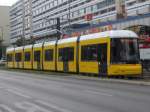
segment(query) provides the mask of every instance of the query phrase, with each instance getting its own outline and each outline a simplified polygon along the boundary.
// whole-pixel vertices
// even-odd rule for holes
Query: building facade
[[[11,7],[10,12],[10,35],[11,43],[13,44],[17,42],[18,40],[23,38],[23,4],[22,0],[20,0],[17,2]]]
[[[15,41],[21,37],[25,39],[45,40],[44,36],[45,37],[51,39],[56,37],[52,37],[50,38],[50,36],[53,32],[52,33],[53,29],[56,29],[56,19],[53,18],[60,18],[61,25],[61,29],[66,29],[64,28],[73,24],[78,24],[87,23],[96,24],[101,22],[110,21],[118,19],[118,17],[122,17],[133,16],[144,14],[150,12],[150,1],[148,0],[25,0],[23,1],[21,0],[12,6],[11,11],[11,20],[15,20],[20,19],[19,23],[14,22],[15,26],[11,24],[11,29],[15,29],[11,31],[11,39]],[[122,16],[118,16],[118,13],[122,14]],[[17,18],[13,18],[15,13],[16,17]],[[120,11],[121,9],[121,12],[117,12]],[[16,16],[19,15],[21,16]],[[16,9],[16,13],[15,12]]]
[[[1,13],[0,18],[0,60],[5,54],[5,50],[8,45],[9,47],[10,42],[10,38],[9,34],[10,36],[9,29],[9,15],[10,7],[8,6],[0,6],[0,15]]]
[[[23,11],[23,15],[24,19],[23,22],[24,20],[24,25],[22,26],[24,26],[23,30],[24,32],[24,36],[26,40],[30,40],[31,39],[32,29],[32,9],[31,0],[24,0],[23,3],[24,4]]]

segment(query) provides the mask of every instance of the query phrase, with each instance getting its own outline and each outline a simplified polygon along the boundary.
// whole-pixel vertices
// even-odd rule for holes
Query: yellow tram
[[[56,52],[55,48],[56,42],[57,41],[52,41],[50,42],[45,42],[43,48],[43,70],[55,71],[56,64],[55,60],[56,54],[55,56]]]
[[[34,44],[33,47],[33,52],[32,50],[33,54],[33,61],[32,59],[33,63],[33,69],[36,70],[42,70],[43,68],[43,59],[42,61],[43,55],[43,43],[38,43],[40,44]]]
[[[14,68],[21,68],[22,70],[23,66],[23,47],[24,46],[15,48],[14,55],[15,53],[14,60],[15,58],[14,63]]]
[[[24,61],[23,60],[24,68],[25,69],[33,69],[33,54],[32,49],[33,51],[33,45],[28,45],[24,47],[23,55],[24,53],[23,57]]]
[[[128,75],[138,75],[142,73],[142,68],[140,62],[139,52],[138,45],[138,38],[136,34],[134,32],[130,31],[122,30],[118,30],[120,31],[107,31],[105,32],[88,35],[82,36],[80,37],[79,52],[79,72],[82,73],[94,73],[102,76],[105,75],[109,76]]]
[[[63,39],[58,41],[57,46],[57,55],[58,53],[57,58],[57,69],[58,71],[67,72],[74,72],[78,71],[76,69],[76,60],[77,62],[76,56],[77,50],[76,52],[77,46],[76,41],[77,43],[77,37],[73,37],[71,38]]]
[[[6,50],[7,54],[7,67],[10,68],[14,68],[14,63],[15,49],[13,48],[9,48]]]
[[[97,74],[97,76],[137,76],[141,74],[142,72],[142,67],[140,63],[139,51],[138,46],[138,37],[134,32],[126,30],[111,30],[113,31],[109,31],[82,36],[63,39],[56,41],[46,42],[22,47],[12,48],[8,48],[7,51],[7,66],[13,68],[22,68],[26,69],[45,70],[54,71],[67,72],[82,73],[93,74]],[[18,59],[15,58],[20,58]]]

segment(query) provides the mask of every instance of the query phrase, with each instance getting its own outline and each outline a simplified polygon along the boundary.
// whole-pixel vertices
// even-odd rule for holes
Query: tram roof
[[[35,48],[38,48],[43,46],[43,43],[37,43],[36,45],[35,43],[33,47]]]
[[[22,46],[21,47],[17,47],[16,46],[15,51],[20,50],[21,50],[25,47]]]
[[[48,41],[50,42],[46,42],[45,41],[44,46],[55,45],[56,43],[56,41]]]
[[[97,33],[92,34],[84,35],[80,37],[80,41],[85,40],[93,39],[98,38],[106,38],[104,37],[113,38],[138,38],[137,34],[132,31],[128,30],[110,30],[112,31],[108,31]],[[78,37],[71,37],[73,38],[69,38],[58,40],[58,44],[68,43],[75,42],[77,41]],[[25,46],[24,48],[32,48],[32,46],[35,48],[42,47],[43,45],[43,43],[37,43],[39,44],[29,45]],[[44,46],[52,45],[55,45],[56,41],[51,41],[50,42],[46,42],[45,41]],[[13,48],[9,48],[8,47],[7,52],[9,51],[13,51],[15,48],[15,50],[19,50],[23,49],[23,46],[21,47]]]
[[[6,52],[10,52],[15,50],[15,48],[14,47],[10,47],[8,48],[7,48]]]
[[[108,37],[109,38],[138,38],[137,34],[132,31],[126,30],[110,30],[112,31],[107,31],[98,33],[92,34],[81,36],[80,40],[82,41],[83,40],[93,39],[98,38]]]
[[[23,48],[25,49],[32,48],[34,46],[32,45],[27,45]]]
[[[72,37],[70,38],[62,39],[58,41],[58,44],[68,43],[75,42],[77,41],[78,37]]]

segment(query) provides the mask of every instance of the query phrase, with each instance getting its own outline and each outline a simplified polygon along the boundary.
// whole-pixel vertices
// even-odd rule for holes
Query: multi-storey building
[[[25,28],[21,27],[23,28],[17,31],[25,31],[20,33],[25,36],[26,39],[31,37],[35,39],[46,39],[43,37],[51,37],[48,35],[52,34],[52,30],[55,29],[56,24],[56,20],[51,18],[57,18],[59,17],[61,21],[61,27],[62,29],[72,24],[78,24],[90,22],[91,23],[96,23],[94,24],[101,22],[115,20],[117,19],[117,7],[118,7],[116,2],[121,1],[123,1],[123,6],[125,6],[126,7],[122,7],[126,16],[134,16],[140,14],[149,13],[150,11],[150,4],[149,0],[24,0],[24,4],[28,4],[23,8],[19,7],[23,5],[16,5],[22,2],[21,1],[12,6],[11,16],[13,16],[15,7],[21,8],[20,12],[22,12],[23,13],[21,17],[25,17],[21,21],[26,21],[16,25],[18,26],[20,25],[25,26]],[[17,33],[15,36],[14,33],[18,30],[13,30],[12,37],[13,39],[17,37]],[[24,13],[25,11],[21,11],[23,10],[27,10],[28,14]],[[15,25],[12,25],[12,29],[14,29]],[[17,19],[11,17],[13,21],[14,20]],[[19,11],[16,12],[19,13]]]
[[[36,37],[40,37],[50,33],[50,30],[56,25],[56,21],[54,20],[46,21],[50,18],[55,18],[59,17],[61,21],[61,27],[64,27],[69,25],[70,24],[83,23],[88,22],[84,19],[85,15],[92,14],[94,22],[96,19],[101,18],[101,21],[115,19],[116,16],[114,15],[111,16],[111,13],[115,12],[115,0],[47,0],[34,0],[32,1],[33,17],[33,35]]]
[[[0,6],[0,17],[1,15],[0,20],[0,59],[5,56],[5,49],[8,45],[9,47],[10,41],[9,34],[10,36],[9,32],[10,34],[9,29],[9,15],[10,7],[8,6]]]
[[[24,26],[23,24],[24,29],[24,33],[25,39],[28,39],[26,40],[31,39],[32,33],[32,13],[31,0],[25,0],[23,1],[24,3],[23,11],[24,13],[23,12],[24,20]]]
[[[10,12],[10,33],[11,43],[16,43],[16,41],[22,38],[23,38],[23,4],[22,0],[20,0],[17,2],[11,7]]]
[[[126,3],[127,16],[133,16],[140,15],[148,13],[150,13],[150,1],[148,0],[126,0],[125,4]]]

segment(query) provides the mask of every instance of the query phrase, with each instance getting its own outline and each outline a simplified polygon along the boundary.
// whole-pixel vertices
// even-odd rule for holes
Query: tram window
[[[7,54],[7,61],[10,62],[13,60],[13,55],[11,54]]]
[[[38,61],[39,63],[40,59],[40,51],[34,51],[34,61]]]
[[[20,53],[16,53],[15,56],[15,60],[16,62],[20,62],[22,59],[22,54]]]
[[[87,46],[82,46],[81,51],[81,60],[84,61],[88,59],[88,55],[87,57],[88,54],[88,51],[86,50],[87,48]]]
[[[31,56],[30,52],[25,52],[25,61],[30,61]]]
[[[68,47],[64,48],[60,48],[59,51],[59,56],[58,57],[59,61],[73,61],[74,59],[74,48],[72,47]]]
[[[59,61],[63,61],[63,49],[59,49],[59,54],[58,59]]]
[[[85,46],[82,46],[81,49],[81,60],[84,61],[96,61],[97,59],[97,45],[89,45]]]
[[[137,39],[129,39],[125,38],[123,39],[112,39],[111,42],[111,63],[123,63],[130,64],[134,64],[139,62],[138,47]]]
[[[45,50],[45,61],[52,61],[53,59],[53,50],[51,49],[47,50]]]

